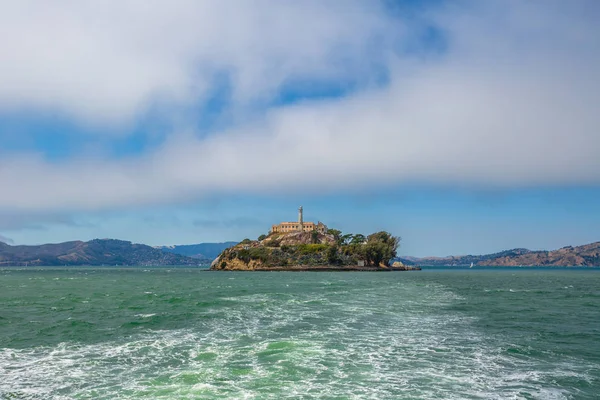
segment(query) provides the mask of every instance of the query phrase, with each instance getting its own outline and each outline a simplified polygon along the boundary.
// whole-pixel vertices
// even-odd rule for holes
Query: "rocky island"
[[[211,270],[278,271],[373,271],[418,270],[420,267],[406,266],[400,263],[389,264],[395,256],[400,239],[384,231],[365,236],[361,234],[349,234],[343,235],[341,231],[328,228],[322,223],[303,222],[303,208],[300,206],[298,222],[284,222],[277,225],[273,225],[268,235],[262,235],[256,240],[246,239],[222,252],[211,264]]]

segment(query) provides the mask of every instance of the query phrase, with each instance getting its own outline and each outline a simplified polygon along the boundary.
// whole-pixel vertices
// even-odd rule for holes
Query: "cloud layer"
[[[288,82],[352,81],[361,88],[348,96],[259,109],[243,124],[201,138],[189,130],[172,133],[164,146],[148,154],[125,159],[71,159],[53,164],[34,154],[4,155],[0,161],[0,185],[12,194],[0,196],[0,209],[31,210],[100,209],[148,203],[164,203],[223,193],[280,193],[284,191],[313,192],[414,183],[497,187],[600,184],[600,113],[600,37],[596,23],[600,11],[594,2],[467,2],[393,20],[371,2],[258,2],[237,2],[235,10],[221,2],[181,2],[163,10],[158,2],[147,8],[136,2],[61,5],[50,10],[27,10],[25,6],[4,5],[1,37],[18,35],[19,41],[0,40],[4,62],[0,62],[0,108],[5,109],[53,110],[89,124],[129,124],[153,104],[167,103],[176,108],[198,101],[211,87],[215,74],[226,69],[232,76],[233,107],[269,102]],[[430,26],[443,38],[445,51],[433,55],[424,51],[406,51],[414,41],[415,20]],[[383,64],[388,78],[386,85],[369,85],[382,66],[372,67],[370,56]]]
[[[11,110],[24,108],[36,112],[64,114],[83,123],[112,125],[130,122],[153,106],[181,106],[197,100],[211,90],[216,75],[226,72],[231,75],[234,98],[240,102],[256,101],[276,90],[290,79],[325,79],[342,74],[354,79],[366,62],[360,60],[368,51],[369,41],[382,36],[387,24],[380,7],[356,0],[340,1],[237,1],[233,2],[180,0],[168,1],[113,0],[84,2],[53,0],[41,3],[32,0],[2,2],[0,10],[0,107]]]

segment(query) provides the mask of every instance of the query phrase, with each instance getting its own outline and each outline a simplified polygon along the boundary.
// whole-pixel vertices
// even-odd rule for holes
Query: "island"
[[[256,240],[245,239],[239,243],[223,251],[211,264],[211,270],[234,271],[397,271],[420,270],[418,266],[407,266],[399,262],[391,262],[395,256],[401,238],[384,231],[377,232],[367,236],[360,234],[343,234],[340,230],[330,229],[323,223],[304,222],[302,206],[298,213],[298,221],[281,223],[272,226],[268,234],[262,235]]]

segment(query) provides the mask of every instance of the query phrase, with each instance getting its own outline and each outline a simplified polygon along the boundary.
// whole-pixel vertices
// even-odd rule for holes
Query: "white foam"
[[[501,347],[507,338],[485,335],[477,326],[474,318],[449,310],[449,306],[464,299],[440,285],[432,284],[418,290],[406,283],[397,283],[393,288],[340,292],[318,292],[295,296],[260,294],[226,298],[234,304],[225,310],[211,308],[205,312],[219,317],[200,321],[189,329],[150,331],[134,334],[126,341],[120,339],[93,344],[63,343],[56,346],[24,349],[0,349],[0,396],[32,399],[113,398],[143,397],[148,398],[275,398],[279,399],[339,397],[353,399],[372,398],[519,399],[523,398],[566,399],[574,394],[551,383],[553,379],[568,376],[593,382],[593,366],[575,359],[561,359],[550,366],[532,358],[510,356]],[[379,296],[380,292],[398,294],[397,299]],[[140,312],[136,317],[149,318],[157,314]]]

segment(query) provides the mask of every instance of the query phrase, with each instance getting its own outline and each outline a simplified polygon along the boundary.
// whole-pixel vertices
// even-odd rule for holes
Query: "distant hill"
[[[205,243],[186,245],[160,246],[154,247],[165,252],[182,255],[195,258],[214,260],[221,252],[227,248],[234,246],[238,242],[225,242],[221,243]]]
[[[422,258],[410,257],[400,257],[396,259],[407,265],[436,266],[467,266],[471,264],[482,266],[600,266],[600,242],[597,242],[589,244],[575,247],[569,246],[553,251],[533,251],[526,249],[519,248],[486,255],[472,255],[440,257],[426,257]]]
[[[146,245],[111,239],[96,239],[87,242],[75,241],[53,244],[47,244],[35,246],[13,246],[0,242],[0,266],[75,266],[82,265],[99,266],[103,265],[136,266],[167,266],[182,265],[193,266],[209,264],[210,260],[202,260],[175,254],[167,253]]]

